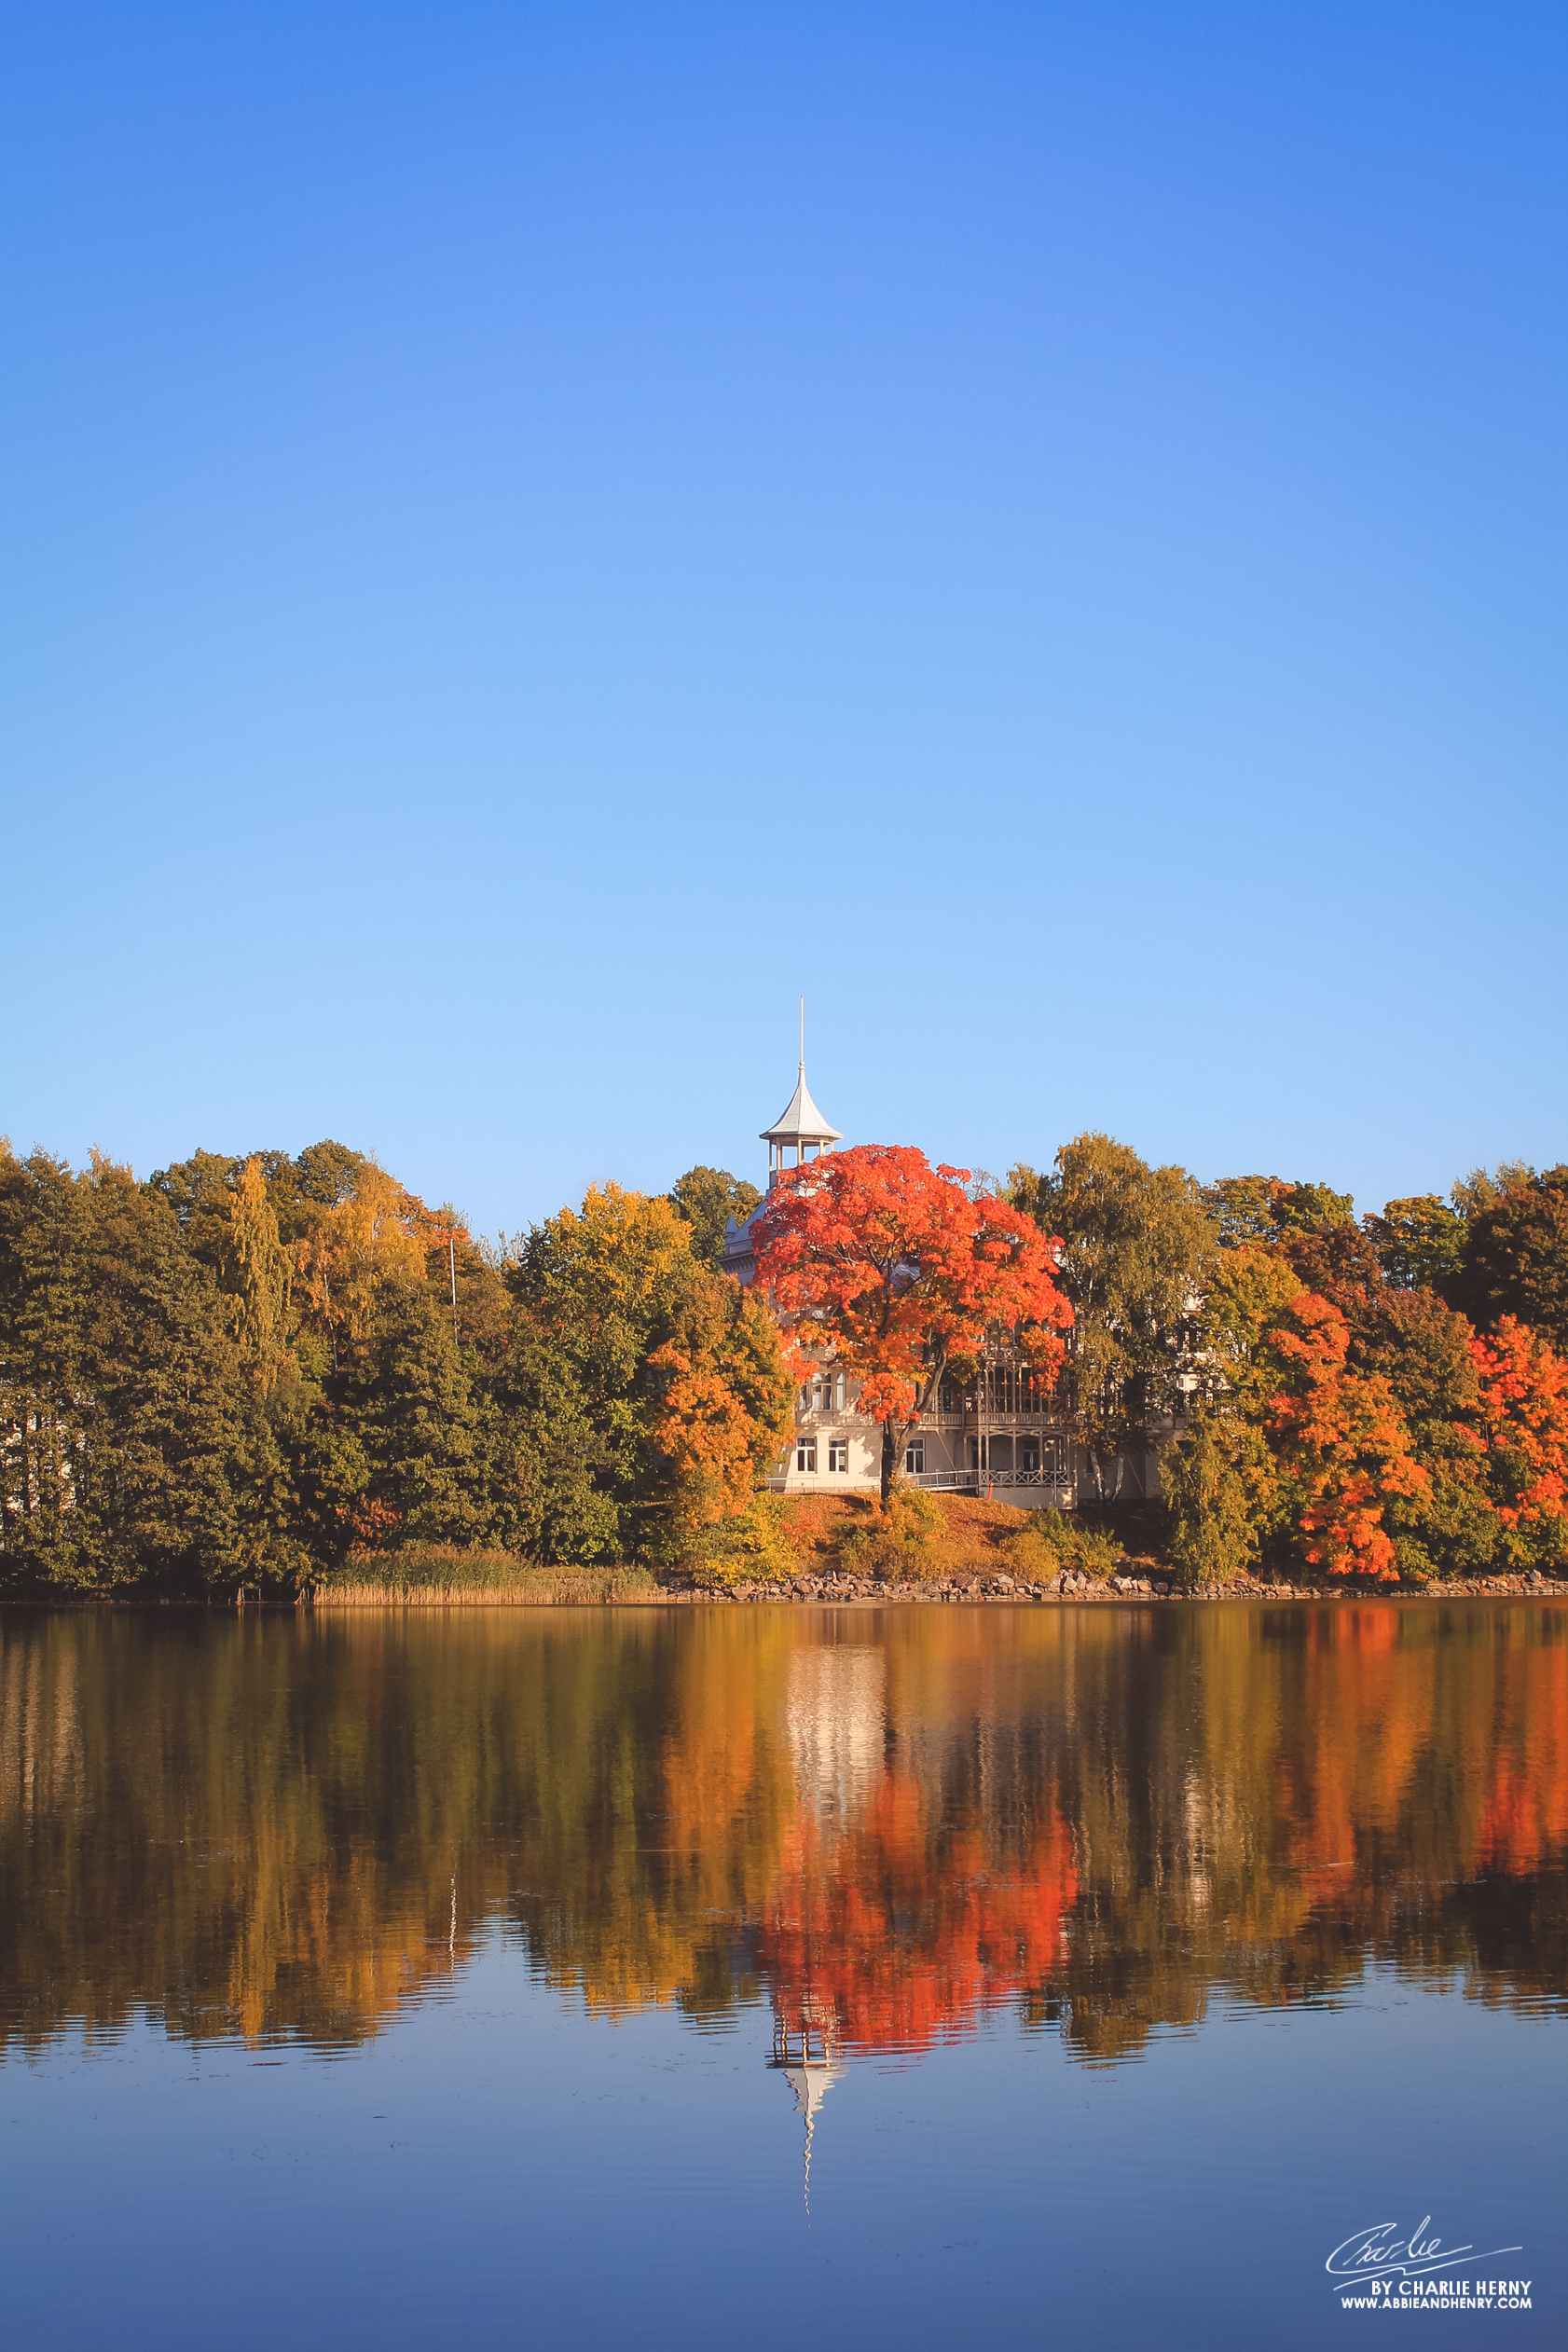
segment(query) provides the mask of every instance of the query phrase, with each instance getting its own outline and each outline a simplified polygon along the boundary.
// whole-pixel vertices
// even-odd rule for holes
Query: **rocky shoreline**
[[[784,1584],[742,1585],[734,1588],[666,1590],[653,1599],[700,1603],[826,1603],[1090,1602],[1107,1602],[1130,1599],[1169,1601],[1312,1601],[1424,1600],[1445,1602],[1462,1598],[1568,1598],[1568,1583],[1523,1575],[1422,1586],[1391,1584],[1295,1585],[1244,1580],[1226,1585],[1180,1586],[1154,1575],[1133,1571],[1097,1582],[1069,1571],[1045,1582],[1025,1582],[996,1573],[955,1577],[939,1582],[902,1583],[841,1575],[798,1577]]]

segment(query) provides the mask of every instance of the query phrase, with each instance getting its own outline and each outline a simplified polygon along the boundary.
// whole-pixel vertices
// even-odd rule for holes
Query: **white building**
[[[966,1383],[949,1379],[907,1444],[904,1469],[909,1481],[925,1487],[990,1492],[1017,1504],[1073,1506],[1082,1468],[1080,1451],[1052,1417],[1052,1393],[1013,1346],[1004,1343],[990,1350],[977,1376]],[[880,1485],[881,1427],[856,1410],[857,1385],[829,1355],[818,1357],[797,1395],[795,1439],[777,1485],[789,1492],[848,1490]],[[808,1163],[844,1139],[817,1108],[807,1089],[803,1057],[794,1093],[778,1121],[760,1136],[769,1147],[769,1188],[784,1169]],[[745,1284],[755,1276],[750,1230],[760,1210],[743,1224],[730,1217],[722,1265]],[[1127,1464],[1123,1491],[1131,1495],[1159,1491],[1152,1456]]]

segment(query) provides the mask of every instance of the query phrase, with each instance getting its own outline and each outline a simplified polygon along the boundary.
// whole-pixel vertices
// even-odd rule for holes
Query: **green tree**
[[[0,1358],[4,1358],[5,1552],[10,1577],[109,1589],[141,1580],[187,1586],[234,1573],[241,1558],[243,1491],[249,1441],[249,1394],[213,1271],[193,1257],[171,1204],[97,1155],[85,1176],[38,1153],[22,1162],[7,1154],[0,1167]]]
[[[330,1139],[304,1148],[293,1163],[296,1191],[300,1199],[326,1206],[337,1206],[352,1195],[367,1163],[364,1155]]]
[[[353,1368],[343,1383],[344,1420],[369,1464],[369,1479],[354,1507],[355,1534],[373,1542],[396,1539],[463,1545],[482,1539],[487,1532],[478,1413],[466,1369],[453,1342],[449,1308],[429,1284],[388,1283],[378,1294],[374,1328],[355,1353]]]
[[[1363,1228],[1373,1245],[1383,1279],[1399,1286],[1442,1291],[1459,1270],[1465,1225],[1456,1210],[1436,1194],[1390,1200],[1381,1217],[1369,1214],[1362,1219]]]
[[[231,1201],[235,1178],[241,1163],[234,1155],[213,1153],[199,1148],[187,1160],[156,1171],[147,1182],[147,1190],[167,1203],[193,1254],[217,1272],[224,1263],[229,1242]]]
[[[1181,1582],[1230,1582],[1257,1569],[1264,1543],[1278,1525],[1280,1479],[1264,1435],[1257,1420],[1238,1410],[1210,1405],[1198,1407],[1185,1430],[1162,1456],[1162,1487],[1172,1516],[1171,1558]]]
[[[742,1225],[763,1199],[759,1188],[722,1170],[698,1164],[679,1177],[667,1197],[672,1207],[691,1229],[691,1251],[700,1263],[715,1267],[721,1259],[728,1219],[732,1216]]]
[[[613,1561],[623,1557],[622,1513],[616,1498],[618,1457],[598,1424],[582,1382],[583,1366],[557,1340],[550,1328],[525,1306],[517,1306],[488,1380],[482,1430],[489,1540],[506,1549],[553,1564]]]
[[[1157,1427],[1183,1404],[1184,1382],[1190,1374],[1192,1321],[1216,1255],[1216,1235],[1196,1180],[1177,1166],[1150,1167],[1135,1150],[1102,1134],[1087,1132],[1056,1152],[1053,1174],[1042,1176],[1022,1162],[1009,1172],[1007,1197],[1061,1242],[1060,1280],[1075,1316],[1061,1382],[1065,1407],[1089,1456],[1100,1494],[1119,1487],[1121,1458],[1152,1446]]]
[[[1162,1486],[1172,1513],[1172,1552],[1179,1570],[1189,1581],[1227,1578],[1256,1567],[1285,1534],[1287,1496],[1264,1428],[1269,1404],[1280,1386],[1280,1369],[1267,1344],[1301,1283],[1277,1253],[1255,1245],[1241,1245],[1217,1257],[1195,1321],[1197,1387],[1185,1427],[1161,1457]]]
[[[78,1181],[88,1195],[90,1274],[82,1362],[89,1409],[80,1496],[96,1576],[106,1584],[146,1579],[166,1589],[224,1582],[241,1572],[253,1415],[245,1367],[213,1272],[189,1255],[169,1205],[135,1184],[130,1172],[95,1157],[90,1174]]]
[[[87,1386],[85,1357],[91,1267],[88,1203],[66,1163],[39,1151],[21,1160],[6,1142],[0,1153],[0,1525],[7,1581],[91,1581],[94,1564],[87,1522],[76,1507],[76,1485],[86,1442]]]
[[[1534,1168],[1522,1162],[1504,1162],[1492,1172],[1478,1167],[1455,1183],[1451,1191],[1451,1199],[1456,1214],[1465,1219],[1496,1204],[1506,1193],[1527,1187],[1534,1176]]]
[[[1204,1189],[1202,1196],[1223,1248],[1252,1245],[1271,1246],[1287,1233],[1308,1231],[1352,1219],[1353,1196],[1337,1192],[1327,1186],[1258,1175],[1217,1180]]]
[[[1482,1330],[1493,1330],[1502,1315],[1509,1314],[1547,1334],[1559,1353],[1568,1352],[1568,1165],[1560,1164],[1540,1173],[1516,1166],[1500,1171],[1496,1182],[1479,1174],[1455,1189],[1457,1200],[1466,1208],[1461,1265],[1447,1286],[1449,1298]]]

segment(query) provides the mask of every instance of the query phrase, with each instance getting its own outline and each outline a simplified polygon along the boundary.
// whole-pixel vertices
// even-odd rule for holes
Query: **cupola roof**
[[[842,1139],[842,1133],[830,1126],[815,1104],[807,1088],[803,1059],[800,1065],[797,1086],[787,1107],[774,1126],[761,1133],[761,1139],[776,1144],[816,1142],[825,1144]]]

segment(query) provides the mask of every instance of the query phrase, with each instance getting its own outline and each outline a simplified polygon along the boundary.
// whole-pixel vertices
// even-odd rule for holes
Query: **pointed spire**
[[[800,1001],[800,1025],[801,1051],[796,1089],[784,1112],[771,1128],[761,1132],[761,1139],[778,1146],[813,1144],[823,1147],[843,1139],[841,1132],[832,1128],[815,1104],[806,1086],[804,1050],[804,996]]]

